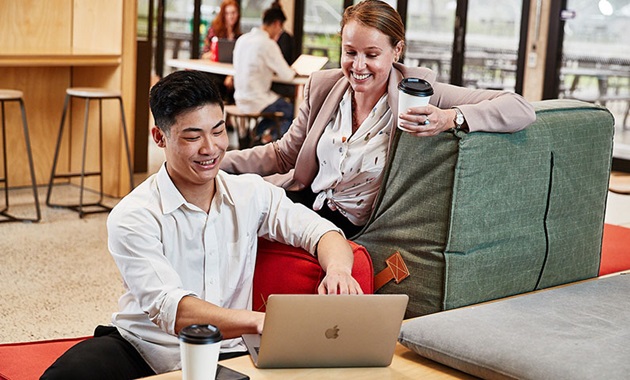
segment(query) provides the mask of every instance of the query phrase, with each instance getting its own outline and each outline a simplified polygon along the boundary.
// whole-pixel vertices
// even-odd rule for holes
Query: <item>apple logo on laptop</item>
[[[325,335],[327,339],[335,339],[339,337],[339,330],[340,330],[336,324],[333,328],[330,328],[325,331]]]

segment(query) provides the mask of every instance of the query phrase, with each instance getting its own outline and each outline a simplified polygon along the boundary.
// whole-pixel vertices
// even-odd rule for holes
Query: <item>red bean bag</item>
[[[602,248],[602,252],[599,275],[603,275],[630,269],[630,228],[609,224],[605,224],[604,227]]]
[[[264,311],[267,298],[270,294],[316,294],[318,286],[325,274],[317,259],[304,250],[283,244],[260,238],[259,242],[253,288],[253,310]],[[371,258],[366,249],[362,246],[349,241],[353,249],[354,255],[354,263],[352,273],[353,277],[358,281],[364,293],[369,294],[373,293],[373,282],[374,276]]]

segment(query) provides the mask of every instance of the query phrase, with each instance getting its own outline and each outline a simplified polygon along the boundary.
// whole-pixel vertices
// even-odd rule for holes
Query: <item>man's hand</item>
[[[363,291],[357,281],[352,277],[350,273],[345,273],[341,271],[332,270],[328,269],[324,278],[318,288],[318,294],[363,294]]]
[[[330,231],[323,235],[318,244],[317,249],[317,253],[320,264],[326,273],[324,278],[318,288],[318,294],[363,294],[361,287],[351,274],[354,258],[352,248],[341,234],[335,231]]]

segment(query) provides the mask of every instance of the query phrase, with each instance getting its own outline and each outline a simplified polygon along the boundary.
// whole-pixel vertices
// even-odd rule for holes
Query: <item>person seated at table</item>
[[[532,105],[519,95],[508,92],[470,89],[437,82],[436,73],[426,68],[406,66],[398,62],[405,49],[405,29],[400,15],[388,3],[378,0],[365,0],[345,9],[341,29],[341,69],[314,71],[305,87],[304,100],[296,118],[286,134],[278,141],[248,149],[228,152],[221,165],[223,170],[233,173],[256,173],[267,177],[270,181],[287,189],[291,198],[312,208],[344,230],[346,236],[351,237],[360,231],[370,217],[383,180],[383,173],[393,152],[391,148],[397,125],[401,125],[413,135],[426,138],[457,129],[464,131],[513,132],[523,129],[534,121],[536,116]],[[412,107],[398,115],[398,82],[407,77],[421,78],[431,83],[434,93],[428,106]]]
[[[176,71],[159,81],[150,91],[150,106],[156,125],[151,131],[154,142],[165,151],[166,161],[159,170],[120,201],[107,219],[109,250],[121,273],[126,292],[119,300],[119,311],[112,316],[112,326],[98,326],[93,338],[81,342],[67,351],[43,374],[42,379],[133,379],[180,369],[178,331],[191,324],[212,324],[219,328],[224,338],[221,344],[221,359],[246,353],[240,335],[247,333],[262,333],[264,313],[252,311],[253,278],[258,236],[301,247],[317,257],[326,275],[318,287],[319,294],[362,294],[361,287],[351,275],[353,260],[352,248],[336,226],[302,205],[291,202],[282,190],[256,175],[230,175],[218,169],[228,146],[221,96],[217,88],[204,72],[192,71]]]
[[[269,119],[263,119],[257,127],[257,135],[263,137],[261,142],[266,142],[280,137],[286,132],[294,116],[294,105],[283,97],[271,90],[274,75],[283,81],[289,81],[295,77],[296,73],[285,60],[276,39],[282,32],[286,17],[281,8],[271,7],[263,12],[262,27],[253,29],[239,38],[235,45],[233,57],[235,73],[234,78],[235,92],[234,96],[236,105],[241,112],[250,113],[264,113],[282,112],[283,116],[281,120],[279,135],[273,127],[276,121]]]
[[[224,0],[221,4],[219,12],[213,21],[206,34],[202,51],[202,59],[211,59],[213,53],[211,51],[212,41],[213,37],[231,40],[237,40],[242,34],[240,23],[240,18],[239,5],[236,0]],[[231,104],[234,104],[234,92],[233,77],[224,75],[212,74],[223,96],[224,101]]]

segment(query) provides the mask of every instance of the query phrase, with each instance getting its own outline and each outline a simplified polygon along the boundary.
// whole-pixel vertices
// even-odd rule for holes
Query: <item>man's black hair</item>
[[[274,23],[276,21],[281,21],[281,23],[284,23],[287,19],[284,13],[280,7],[273,7],[273,6],[264,11],[263,16],[263,24],[266,25],[270,25]]]
[[[217,104],[223,112],[224,105],[221,94],[216,84],[207,73],[196,71],[183,70],[185,71],[176,71],[163,78],[154,85],[150,92],[149,102],[151,111],[155,121],[155,125],[166,134],[170,133],[170,128],[175,122],[176,117],[184,113],[201,107],[208,104]]]

